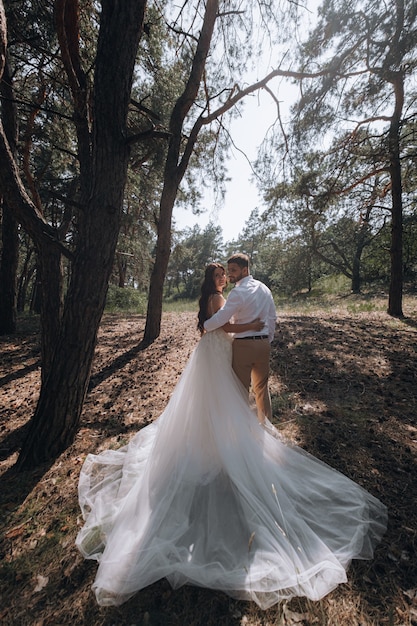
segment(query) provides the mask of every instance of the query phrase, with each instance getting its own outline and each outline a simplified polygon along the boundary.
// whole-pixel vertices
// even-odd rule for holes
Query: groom
[[[207,331],[212,331],[222,326],[233,318],[233,323],[248,323],[259,317],[264,323],[264,328],[259,332],[249,331],[235,334],[233,345],[233,355],[232,368],[249,393],[251,383],[255,396],[259,422],[264,422],[264,416],[271,420],[272,414],[270,396],[268,386],[270,351],[270,344],[273,340],[276,320],[276,310],[271,292],[268,287],[251,276],[249,270],[249,258],[245,254],[237,253],[228,259],[228,275],[229,281],[236,286],[230,293],[224,306],[205,322],[204,326]]]

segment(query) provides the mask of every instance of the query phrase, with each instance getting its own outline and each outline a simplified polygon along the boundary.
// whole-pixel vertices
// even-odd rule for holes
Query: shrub
[[[128,311],[142,314],[146,314],[147,302],[147,295],[131,287],[127,287],[123,288],[110,285],[108,291],[106,301],[106,311]]]

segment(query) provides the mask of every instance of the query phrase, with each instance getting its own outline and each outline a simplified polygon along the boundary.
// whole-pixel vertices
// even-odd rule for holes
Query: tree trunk
[[[402,183],[400,152],[400,133],[401,117],[404,100],[404,78],[401,70],[399,70],[393,83],[395,96],[395,109],[391,120],[389,132],[389,145],[392,204],[391,233],[391,245],[390,249],[391,265],[391,271],[389,292],[388,313],[395,317],[403,317],[402,304],[403,280],[403,251],[402,247],[403,229]]]
[[[356,248],[352,264],[351,292],[355,294],[359,294],[361,289],[361,283],[360,268],[361,264],[360,260],[361,252],[358,248]]]
[[[160,205],[160,213],[157,230],[157,240],[155,256],[155,261],[151,275],[148,299],[146,322],[143,340],[144,345],[148,345],[154,341],[159,335],[161,326],[164,283],[170,256],[172,213],[176,195],[178,189],[178,185],[173,177],[166,177]]]
[[[16,331],[17,309],[17,278],[18,256],[18,224],[9,208],[5,202],[3,202],[2,211],[2,252],[0,266],[0,335],[11,334]]]
[[[17,303],[17,308],[18,312],[23,312],[25,308],[29,283],[35,271],[35,267],[33,263],[31,267],[30,265],[31,258],[34,251],[32,247],[29,247],[26,251],[25,259],[23,263],[23,267],[20,276],[18,280]]]
[[[37,261],[34,271],[34,279],[31,292],[30,299],[29,307],[30,313],[36,314],[40,315],[42,308],[42,291],[41,280],[40,276],[41,274],[39,266],[39,261]],[[37,260],[39,256],[36,254]]]
[[[359,294],[361,290],[361,260],[364,248],[365,248],[367,239],[367,225],[364,224],[358,233],[358,237],[352,263],[352,270],[351,291],[355,294]]]
[[[17,462],[17,469],[30,469],[44,462],[54,459],[71,444],[77,431],[80,416],[88,385],[98,329],[104,305],[109,273],[105,266],[107,256],[111,254],[112,242],[108,237],[104,238],[105,233],[96,233],[103,237],[100,249],[93,245],[89,251],[85,249],[77,258],[73,271],[73,276],[68,294],[60,332],[47,378],[43,380],[39,399],[35,413],[29,425],[29,430]]]
[[[123,289],[126,285],[127,264],[127,260],[119,253],[116,254],[116,259],[118,274],[118,287]]]
[[[2,207],[2,252],[0,262],[0,335],[9,334],[16,332],[17,312],[17,276],[19,249],[18,224],[14,215],[7,202],[3,200]],[[1,109],[1,116],[4,129],[12,154],[16,156],[18,130],[17,129],[17,112],[13,96],[12,80],[9,65],[5,59],[4,70],[0,88],[3,99]]]
[[[63,311],[63,279],[62,256],[60,250],[52,246],[48,243],[42,242],[40,250],[38,254],[40,279],[38,284],[40,299],[40,309],[42,323],[41,344],[41,370],[42,382],[45,382],[50,372],[55,350],[59,336]]]
[[[157,239],[155,261],[150,282],[146,322],[143,340],[145,344],[150,344],[159,336],[162,316],[163,290],[170,255],[172,214],[178,187],[185,173],[198,133],[198,122],[195,126],[187,141],[181,158],[184,121],[198,93],[210,47],[219,4],[219,0],[207,0],[204,18],[189,77],[183,93],[177,100],[172,112],[170,122],[170,131],[171,135],[164,172],[164,182],[160,205],[160,211],[157,230]]]
[[[103,0],[95,70],[91,180],[84,185],[90,191],[79,221],[79,242],[74,262],[59,335],[48,377],[42,384],[38,404],[17,462],[18,470],[29,469],[54,459],[71,444],[76,433],[89,380],[99,324],[104,308],[109,278],[111,273],[120,224],[129,153],[126,138],[126,122],[136,53],[142,29],[146,0],[125,0],[117,4],[110,0]]]

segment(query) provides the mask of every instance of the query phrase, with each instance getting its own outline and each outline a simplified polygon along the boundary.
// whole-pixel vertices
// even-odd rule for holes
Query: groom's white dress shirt
[[[208,331],[212,331],[222,326],[230,321],[234,323],[247,323],[252,322],[255,318],[260,318],[265,324],[264,328],[260,331],[247,331],[234,334],[235,338],[241,338],[246,336],[263,335],[267,335],[270,342],[273,340],[275,330],[276,318],[276,310],[271,291],[266,285],[249,275],[236,283],[229,295],[223,307],[204,323],[204,328]]]

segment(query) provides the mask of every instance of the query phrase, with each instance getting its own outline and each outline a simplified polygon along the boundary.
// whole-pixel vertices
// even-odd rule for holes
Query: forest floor
[[[145,350],[140,347],[145,321],[141,315],[106,314],[102,321],[90,386],[76,440],[53,464],[38,471],[16,474],[13,469],[27,422],[35,407],[40,384],[39,339],[37,320],[22,319],[16,335],[1,338],[0,389],[0,623],[4,626],[140,626],[273,626],[277,625],[382,626],[417,624],[417,299],[411,296],[404,301],[405,319],[394,319],[385,314],[386,302],[367,301],[356,295],[335,301],[331,308],[281,310],[273,345],[271,387],[275,424],[286,437],[362,485],[389,507],[389,527],[371,562],[354,562],[348,571],[348,581],[317,603],[297,598],[262,612],[254,603],[234,601],[223,593],[186,586],[174,592],[164,579],[146,588],[121,607],[98,607],[90,590],[98,564],[83,559],[73,544],[82,521],[77,500],[77,480],[86,454],[125,444],[136,431],[156,419],[165,406],[189,356],[199,338],[195,329],[196,313],[164,313],[161,336]]]

